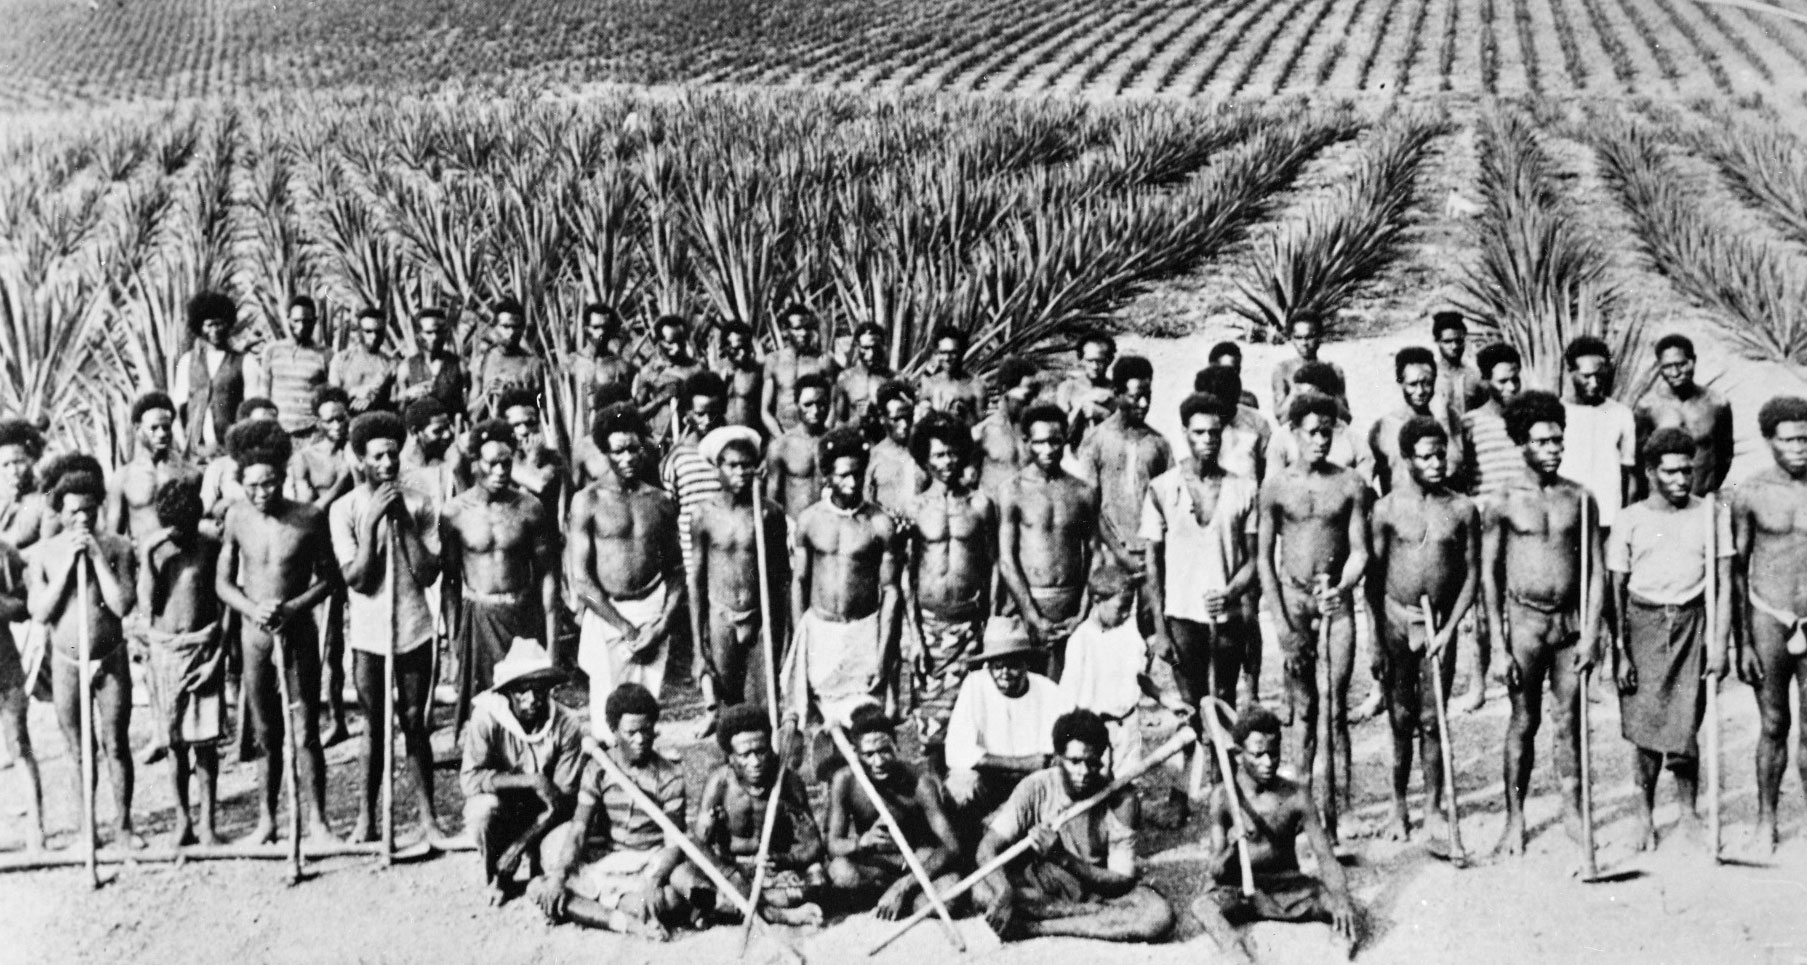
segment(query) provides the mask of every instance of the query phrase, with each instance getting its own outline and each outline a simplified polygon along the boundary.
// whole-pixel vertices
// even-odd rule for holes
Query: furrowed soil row
[[[1172,26],[1159,31],[1144,49],[1136,64],[1122,74],[1118,84],[1118,91],[1158,92],[1168,66],[1191,48],[1179,46],[1181,41],[1193,33],[1201,22],[1208,18],[1221,16],[1225,3],[1191,3],[1182,19]]]
[[[1289,0],[1288,4],[1277,11],[1270,17],[1255,18],[1267,21],[1266,30],[1257,41],[1245,42],[1244,50],[1240,52],[1240,65],[1235,74],[1228,79],[1228,94],[1240,93],[1248,88],[1250,80],[1256,71],[1267,59],[1281,33],[1287,25],[1301,19],[1300,10],[1308,0]]]
[[[1140,22],[1151,10],[1164,6],[1167,0],[1144,0],[1138,3],[1108,7],[1093,6],[1086,17],[1061,34],[1047,50],[1038,52],[1033,63],[1026,61],[1018,65],[1015,77],[1011,80],[1012,90],[1049,90],[1094,50],[1095,38],[1112,35],[1126,25]]]
[[[1277,61],[1271,76],[1260,82],[1251,84],[1251,88],[1277,94],[1293,86],[1296,81],[1303,81],[1305,71],[1301,64],[1301,60],[1313,38],[1317,36],[1336,4],[1334,0],[1316,0],[1315,6],[1309,19],[1301,18],[1294,26],[1294,34],[1285,45],[1287,53]]]
[[[1175,44],[1153,87],[1156,92],[1177,91],[1187,69],[1202,59],[1202,53],[1225,24],[1248,8],[1252,0],[1225,0],[1211,5],[1211,18],[1187,27],[1185,45]]]

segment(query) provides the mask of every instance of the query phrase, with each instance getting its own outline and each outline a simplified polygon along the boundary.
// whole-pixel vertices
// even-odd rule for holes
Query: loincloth
[[[823,712],[845,727],[854,708],[879,696],[885,683],[879,610],[859,619],[843,622],[829,620],[810,608],[798,619],[792,646],[786,656],[783,678],[789,685],[788,699],[799,720],[809,720],[808,705],[812,696]]]
[[[471,699],[493,686],[495,665],[502,660],[517,637],[540,641],[544,634],[544,616],[537,600],[528,593],[510,594],[477,594],[466,592],[460,604],[457,636],[460,675],[456,722],[459,727],[469,718]]]
[[[1623,737],[1641,749],[1689,757],[1697,754],[1696,735],[1704,714],[1705,690],[1701,678],[1704,668],[1705,608],[1700,597],[1680,606],[1655,604],[1632,597],[1626,611],[1627,639],[1624,644],[1638,676],[1634,693],[1620,695]]]
[[[221,625],[215,623],[194,632],[176,634],[150,630],[143,634],[148,642],[148,671],[163,705],[160,709],[170,740],[184,744],[210,743],[224,739],[227,727],[224,694],[224,663],[220,660],[205,679],[192,681],[194,674],[216,658]]]
[[[1579,618],[1571,606],[1528,600],[1508,591],[1506,604],[1510,642],[1515,652],[1542,648],[1561,649],[1574,645],[1579,639]]]
[[[619,685],[630,682],[642,685],[656,697],[660,695],[670,648],[662,644],[651,652],[635,653],[620,630],[586,606],[581,616],[577,664],[589,678],[593,699],[599,692],[604,700]],[[611,599],[611,603],[622,618],[637,629],[645,628],[658,620],[664,612],[669,588],[661,578],[646,595],[638,599]]]
[[[1748,592],[1748,599],[1753,609],[1766,615],[1789,631],[1786,642],[1786,650],[1790,655],[1799,656],[1807,654],[1807,631],[1802,628],[1802,618],[1792,612],[1771,605],[1758,596],[1753,587]]]
[[[660,853],[659,849],[633,850],[616,848],[592,860],[581,860],[572,866],[567,879],[567,887],[573,893],[611,909],[619,907],[623,898],[639,893],[644,887],[646,869],[652,865]]]
[[[917,701],[913,715],[918,720],[924,743],[940,743],[943,739],[961,686],[969,670],[967,659],[980,651],[986,621],[982,609],[973,618],[959,620],[945,620],[927,612],[922,613],[921,625],[923,666],[916,675]]]

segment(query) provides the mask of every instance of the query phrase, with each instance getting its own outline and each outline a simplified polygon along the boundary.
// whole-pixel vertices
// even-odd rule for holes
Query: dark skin
[[[474,466],[476,485],[442,509],[442,558],[448,598],[457,601],[464,587],[481,594],[515,594],[538,589],[546,621],[545,640],[557,640],[556,618],[558,561],[552,525],[539,501],[516,490],[512,475],[515,452],[512,444],[493,439],[479,446]]]
[[[688,578],[693,617],[698,639],[709,644],[702,652],[709,672],[719,678],[723,673],[742,679],[756,672],[749,648],[743,649],[731,625],[716,625],[714,606],[738,612],[760,609],[761,604],[754,526],[754,488],[757,484],[757,459],[754,453],[738,446],[723,451],[718,464],[727,498],[704,502],[694,518],[691,532],[694,566]],[[766,527],[767,596],[776,611],[770,615],[775,639],[786,639],[784,603],[786,588],[785,522],[782,512],[770,502],[759,500]]]
[[[832,859],[828,870],[837,887],[850,890],[864,887],[870,879],[894,876],[879,898],[873,913],[882,920],[894,920],[907,913],[921,889],[900,855],[900,843],[894,840],[872,800],[863,792],[850,770],[837,771],[829,792],[827,849]],[[904,834],[916,838],[910,845],[931,881],[953,869],[961,852],[955,832],[943,806],[944,794],[940,781],[927,768],[918,769],[899,760],[895,736],[884,731],[861,734],[854,743],[859,761]]]
[[[1696,445],[1693,492],[1697,495],[1721,491],[1734,458],[1734,428],[1732,407],[1722,396],[1695,382],[1696,360],[1691,350],[1671,346],[1658,355],[1658,367],[1661,383],[1644,396],[1634,409],[1639,452],[1652,432],[1662,428],[1678,428],[1687,433]]]
[[[161,637],[184,635],[207,627],[219,621],[218,602],[212,596],[218,545],[192,530],[180,531],[168,528],[147,536],[140,547],[136,591],[150,622],[139,631],[149,645],[158,645]],[[212,742],[191,746],[172,740],[172,771],[177,809],[176,844],[219,844],[215,821],[218,751]],[[184,683],[193,688],[217,680],[224,667],[226,654],[221,635],[214,635],[209,654],[195,662]],[[197,836],[189,814],[189,778],[192,773],[200,778],[200,830]]]
[[[496,878],[487,885],[487,900],[492,907],[500,905],[506,896],[504,882],[512,879],[521,862],[530,850],[537,848],[551,830],[571,814],[575,798],[562,791],[549,775],[536,768],[520,773],[499,775],[494,779],[493,788],[498,795],[531,794],[542,804],[542,816],[505,849],[498,860]],[[525,732],[536,733],[546,726],[552,710],[551,683],[540,681],[510,688],[503,692],[513,714]]]
[[[777,785],[781,810],[773,835],[773,847],[766,857],[767,874],[777,871],[800,871],[824,859],[823,837],[813,818],[802,778],[783,766],[773,749],[770,733],[762,730],[737,733],[731,739],[726,764],[712,771],[703,790],[693,837],[724,868],[736,868],[759,856],[766,807]],[[812,903],[785,909],[760,901],[761,915],[773,923],[821,925],[822,910]]]

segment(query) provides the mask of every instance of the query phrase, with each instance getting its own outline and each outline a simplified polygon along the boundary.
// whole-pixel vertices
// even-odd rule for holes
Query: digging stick
[[[87,551],[77,551],[74,565],[78,568],[78,637],[80,668],[78,675],[81,749],[80,759],[84,814],[83,845],[84,861],[92,888],[100,888],[96,854],[98,849],[96,824],[94,726],[92,647],[90,564]]]
[[[388,611],[388,647],[384,662],[383,789],[382,845],[384,867],[392,866],[395,853],[395,696],[399,622],[397,613],[398,585],[402,564],[399,540],[392,519],[388,526],[385,594]]]
[[[1708,785],[1708,813],[1711,856],[1715,864],[1720,861],[1722,844],[1720,723],[1718,708],[1718,677],[1708,672],[1703,683],[1706,691],[1705,711],[1706,717],[1706,781]],[[1705,572],[1706,584],[1705,600],[1706,648],[1718,647],[1719,628],[1717,562],[1717,501],[1712,493],[1704,497],[1707,523]]]
[[[757,578],[759,582],[759,593],[764,653],[765,700],[774,734],[779,728],[776,640],[772,610],[769,558],[764,520],[765,498],[759,490],[760,481],[756,478],[753,484],[753,519]]]
[[[301,847],[301,823],[299,789],[298,743],[295,734],[294,707],[288,679],[289,664],[287,646],[280,627],[272,635],[279,691],[284,713],[283,728],[286,759],[284,776],[289,789],[289,851],[291,884],[301,881],[303,873]]]
[[[1213,695],[1200,702],[1200,711],[1206,722],[1231,815],[1241,878],[1241,892],[1246,897],[1253,897],[1255,892],[1251,859],[1248,850],[1245,820],[1227,746],[1227,738],[1217,717],[1218,699]]]
[[[1426,653],[1426,658],[1435,662],[1431,672],[1445,788],[1445,802],[1451,860],[1459,864],[1467,859],[1461,842],[1459,822],[1460,814],[1453,749],[1451,745],[1451,731],[1448,722],[1442,666],[1443,654]],[[1437,632],[1435,613],[1429,595],[1420,597],[1428,650],[1430,640]]]
[[[1319,575],[1316,580],[1320,591],[1318,613],[1317,654],[1313,655],[1325,668],[1324,677],[1325,685],[1318,702],[1320,715],[1324,725],[1324,750],[1326,755],[1324,825],[1330,840],[1334,843],[1338,837],[1338,812],[1337,738],[1334,707],[1336,688],[1334,661],[1330,652],[1330,616],[1323,610],[1323,600],[1329,585],[1329,575]]]
[[[1594,837],[1592,789],[1591,734],[1589,700],[1592,668],[1581,675],[1578,715],[1578,742],[1580,781],[1580,806],[1582,821],[1583,880],[1592,881],[1598,877]],[[1582,539],[1581,578],[1579,596],[1580,616],[1583,621],[1588,619],[1591,587],[1593,538],[1588,495],[1584,490],[1580,498],[1580,527]]]

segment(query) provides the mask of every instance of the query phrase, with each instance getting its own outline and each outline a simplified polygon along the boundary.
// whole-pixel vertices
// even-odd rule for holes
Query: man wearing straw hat
[[[827,814],[828,875],[853,908],[873,907],[877,918],[895,920],[927,900],[900,850],[909,846],[939,893],[947,890],[959,880],[952,872],[961,856],[957,835],[943,807],[944,792],[940,781],[929,769],[900,761],[894,723],[876,704],[863,704],[852,712],[848,736],[863,768],[885,803],[877,805],[862,791],[851,768],[838,771],[830,787]],[[906,840],[895,841],[878,809],[887,808]]]
[[[565,678],[536,640],[516,638],[494,670],[495,686],[472,699],[471,717],[462,737],[461,789],[463,793],[465,826],[480,852],[487,896],[493,906],[505,900],[519,862],[525,858],[535,876],[541,871],[541,844],[557,825],[569,819],[585,764],[582,724],[552,698],[552,689]]]
[[[946,753],[949,772],[947,786],[965,835],[971,835],[985,816],[1007,798],[1021,780],[1044,767],[1055,750],[1051,737],[1054,720],[1074,708],[1070,698],[1046,677],[1029,669],[1041,656],[1020,619],[1001,616],[988,621],[982,651],[966,661],[973,670],[962,683],[948,723]]]
[[[784,604],[787,536],[785,514],[773,503],[756,499],[757,474],[760,463],[760,435],[752,428],[736,425],[715,429],[703,437],[697,452],[720,474],[723,490],[717,497],[699,504],[692,528],[694,566],[690,572],[689,590],[696,624],[695,634],[705,673],[709,673],[718,709],[749,701],[769,706],[772,699],[758,653],[763,606],[769,599],[775,612],[770,615],[775,640],[785,640]],[[765,531],[765,593],[761,595],[761,562],[753,522],[756,501],[763,512]]]

